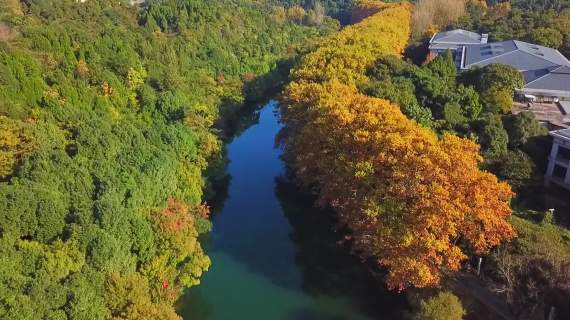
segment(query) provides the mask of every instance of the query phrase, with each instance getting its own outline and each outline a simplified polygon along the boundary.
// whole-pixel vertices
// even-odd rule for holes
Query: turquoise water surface
[[[385,290],[381,281],[343,247],[339,243],[341,236],[333,231],[334,222],[328,214],[313,208],[313,200],[302,194],[286,179],[284,165],[280,158],[281,150],[274,147],[275,136],[279,129],[276,102],[270,102],[254,114],[257,121],[232,141],[228,146],[228,172],[230,179],[226,200],[213,213],[213,231],[202,243],[212,260],[212,267],[203,277],[200,285],[190,289],[181,300],[179,310],[185,319],[201,320],[236,319],[252,320],[261,319],[399,319],[404,308],[403,298]]]

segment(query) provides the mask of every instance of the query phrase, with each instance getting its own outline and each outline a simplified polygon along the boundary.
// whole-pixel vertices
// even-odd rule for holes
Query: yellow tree
[[[484,253],[494,246],[515,236],[513,229],[506,220],[511,211],[508,203],[512,195],[509,185],[498,181],[496,177],[479,169],[479,146],[469,140],[446,134],[440,139],[431,131],[406,118],[398,107],[385,100],[369,97],[358,92],[357,83],[366,81],[365,70],[378,56],[386,53],[399,54],[405,44],[410,29],[401,30],[398,26],[409,25],[410,15],[409,4],[389,5],[381,11],[322,43],[316,51],[308,55],[293,73],[294,80],[283,93],[282,118],[285,126],[279,137],[285,148],[286,155],[300,180],[318,193],[320,203],[334,208],[343,223],[349,227],[355,248],[365,257],[373,258],[388,269],[388,285],[392,288],[403,289],[409,286],[421,287],[435,285],[440,281],[443,270],[457,270],[465,256],[458,244],[459,240],[469,245],[479,253]]]

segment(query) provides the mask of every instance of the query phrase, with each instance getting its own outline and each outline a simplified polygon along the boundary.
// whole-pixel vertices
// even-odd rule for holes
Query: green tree
[[[450,103],[445,104],[444,109],[444,120],[453,128],[462,126],[466,126],[468,120],[463,114],[460,105],[451,101]]]
[[[457,74],[457,68],[454,62],[452,53],[449,49],[442,55],[438,56],[427,64],[427,68],[436,76],[443,79],[447,83],[451,85],[455,83],[455,79]]]
[[[508,144],[508,134],[504,127],[500,116],[488,114],[479,122],[478,134],[480,143],[484,152],[494,156],[498,156],[506,153]]]
[[[513,103],[513,91],[506,88],[496,87],[492,87],[482,93],[483,101],[485,106],[485,110],[494,114],[505,114],[510,113]]]
[[[531,31],[530,36],[532,42],[540,45],[552,48],[559,48],[563,43],[564,38],[560,31],[556,29],[550,28],[546,28],[542,27],[540,28],[536,28]]]
[[[509,183],[515,190],[519,190],[530,183],[534,175],[535,165],[531,158],[525,153],[522,151],[518,150],[516,151],[509,151],[499,158],[497,166],[498,167],[495,171],[498,177],[509,182]]]
[[[524,80],[520,72],[512,66],[499,64],[490,64],[478,70],[479,75],[477,81],[477,88],[479,92],[486,92],[492,89],[498,90],[503,89],[513,92],[517,88],[522,88],[524,85]]]
[[[514,115],[510,115],[505,118],[505,126],[509,135],[509,145],[513,148],[520,148],[526,145],[532,137],[544,136],[548,134],[548,130],[536,120],[536,116],[531,111],[525,111]]]

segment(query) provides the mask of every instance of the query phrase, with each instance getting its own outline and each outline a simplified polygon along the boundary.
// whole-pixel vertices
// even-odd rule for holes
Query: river
[[[184,319],[203,320],[242,319],[246,320],[315,319],[399,319],[405,304],[402,296],[386,291],[378,279],[340,244],[341,236],[332,230],[333,222],[330,215],[314,208],[312,199],[300,193],[285,177],[285,168],[280,156],[281,151],[274,147],[274,138],[280,127],[277,115],[277,102],[271,101],[255,112],[253,124],[233,139],[227,147],[229,160],[228,173],[231,177],[225,201],[213,212],[213,230],[202,243],[212,260],[212,265],[209,271],[203,275],[200,285],[190,289],[179,302],[179,311]]]

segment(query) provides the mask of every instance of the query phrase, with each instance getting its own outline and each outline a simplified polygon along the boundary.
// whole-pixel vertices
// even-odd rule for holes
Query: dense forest
[[[512,115],[513,91],[524,82],[519,71],[499,64],[459,73],[449,53],[424,62],[426,40],[437,30],[460,28],[490,34],[490,40],[518,39],[556,48],[570,57],[570,2],[562,0],[471,1],[435,0],[389,3],[372,0],[150,0],[138,7],[125,0],[0,0],[0,319],[180,319],[173,306],[185,289],[197,285],[212,263],[198,239],[211,230],[209,200],[215,196],[214,185],[225,169],[224,147],[245,107],[288,82],[281,96],[280,116],[284,126],[277,139],[299,185],[317,197],[318,206],[331,208],[354,255],[383,271],[388,287],[398,292],[413,288],[447,288],[446,280],[482,256],[488,288],[503,295],[513,314],[521,317],[546,313],[553,306],[561,316],[570,315],[570,232],[544,210],[542,177],[549,143],[547,132],[529,111]],[[418,319],[460,319],[465,313],[457,296],[443,290],[421,303]]]
[[[218,161],[222,147],[219,134],[247,99],[256,99],[265,89],[280,84],[281,75],[304,42],[336,29],[339,23],[328,18],[306,24],[308,13],[289,10],[271,1],[173,1],[148,1],[144,8],[129,6],[126,1],[91,1],[1,0],[0,6],[0,211],[0,319],[178,319],[172,306],[184,288],[198,284],[200,276],[211,264],[196,238],[210,228],[204,194],[210,190],[203,174],[209,164]]]

